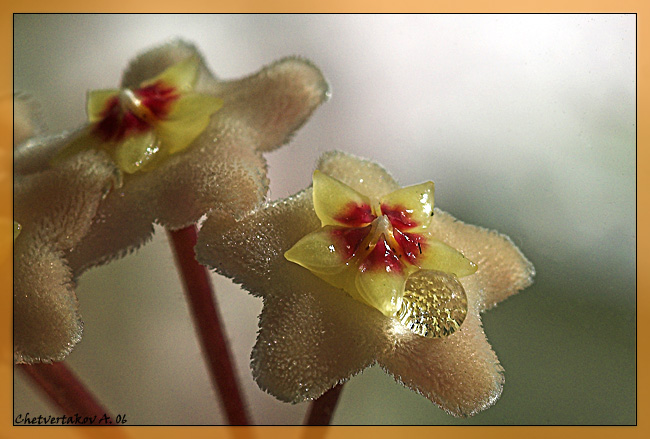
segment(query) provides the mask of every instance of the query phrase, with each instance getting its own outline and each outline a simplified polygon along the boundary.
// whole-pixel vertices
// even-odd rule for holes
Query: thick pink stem
[[[225,339],[207,269],[198,263],[195,258],[194,248],[197,240],[197,230],[195,225],[175,231],[167,231],[174,250],[176,261],[190,306],[195,325],[208,366],[213,383],[220,396],[223,407],[230,425],[248,425],[248,418],[239,387],[227,341]]]

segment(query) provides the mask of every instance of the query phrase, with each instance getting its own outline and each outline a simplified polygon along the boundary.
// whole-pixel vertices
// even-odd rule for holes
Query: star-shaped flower
[[[249,210],[262,201],[268,189],[264,152],[272,150],[287,142],[291,135],[328,96],[328,85],[319,70],[307,61],[297,58],[288,58],[275,62],[254,75],[239,80],[219,81],[212,75],[195,47],[179,40],[144,53],[131,62],[123,77],[120,90],[104,90],[88,93],[89,124],[76,132],[27,142],[16,152],[16,170],[23,174],[58,165],[86,148],[99,151],[111,157],[123,176],[123,185],[110,193],[102,203],[89,233],[70,253],[69,260],[76,275],[87,267],[108,261],[135,249],[151,236],[154,222],[174,230],[193,224],[206,213],[214,209],[240,214]]]
[[[102,198],[110,189],[114,181],[114,168],[104,156],[92,151],[82,153],[56,168],[24,176],[16,175],[14,179],[14,232],[13,283],[14,361],[18,363],[49,362],[62,360],[80,339],[83,325],[79,315],[72,274],[67,259],[68,252],[88,233]]]
[[[316,398],[337,384],[376,362],[409,388],[419,392],[455,416],[469,416],[492,405],[502,393],[503,371],[481,328],[480,313],[530,284],[535,269],[507,237],[499,233],[463,223],[433,207],[433,187],[431,182],[402,189],[381,166],[338,152],[324,154],[318,165],[313,187],[261,208],[238,220],[218,211],[209,216],[200,231],[197,254],[201,262],[234,279],[253,294],[264,298],[258,339],[252,354],[252,372],[260,387],[283,401],[298,402]]]

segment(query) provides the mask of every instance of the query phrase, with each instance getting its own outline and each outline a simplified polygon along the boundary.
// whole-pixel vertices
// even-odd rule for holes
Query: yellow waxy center
[[[397,317],[419,335],[440,336],[454,332],[454,325],[440,324],[440,316],[431,310],[440,308],[441,299],[450,295],[445,292],[453,291],[454,300],[444,300],[451,307],[466,307],[461,300],[456,300],[463,285],[453,279],[476,272],[476,266],[456,250],[431,236],[427,230],[433,215],[433,183],[429,182],[401,189],[378,199],[361,194],[352,188],[316,170],[313,179],[313,197],[314,207],[323,227],[304,237],[284,254],[287,259],[308,269],[327,282],[344,290],[354,298],[378,310],[387,316]],[[415,293],[405,288],[410,278],[419,272],[430,282],[419,282],[423,285],[435,285],[430,295],[421,288]],[[430,303],[428,311],[419,312],[423,304]],[[437,285],[451,283],[447,290]],[[459,313],[453,315],[459,326]]]
[[[211,115],[222,107],[224,101],[214,96],[196,93],[193,89],[198,77],[200,64],[198,57],[190,57],[166,69],[157,76],[140,84],[139,88],[116,90],[96,90],[88,93],[87,110],[90,126],[69,144],[55,160],[59,160],[89,148],[101,149],[110,154],[120,170],[128,174],[154,169],[163,159],[186,149],[208,127]]]

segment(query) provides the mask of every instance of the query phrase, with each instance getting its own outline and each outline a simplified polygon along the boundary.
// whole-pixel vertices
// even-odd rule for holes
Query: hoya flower
[[[506,236],[475,226],[464,224],[445,212],[433,208],[433,183],[401,188],[381,166],[340,152],[326,153],[318,163],[313,186],[287,199],[274,202],[238,219],[216,212],[209,216],[200,231],[197,254],[201,262],[234,279],[253,294],[264,298],[258,338],[252,354],[252,372],[260,387],[281,400],[293,403],[316,398],[332,387],[376,363],[409,388],[419,392],[455,416],[470,416],[492,405],[500,396],[503,384],[502,369],[482,330],[480,313],[530,284],[535,269]]]
[[[13,306],[14,360],[17,363],[49,362],[62,360],[80,339],[83,325],[80,318],[71,270],[67,260],[68,253],[88,232],[103,196],[110,190],[114,180],[114,167],[100,154],[91,151],[83,153],[54,169],[34,173],[27,176],[15,175],[13,188],[14,206]]]
[[[320,71],[310,63],[298,58],[288,58],[278,61],[243,79],[228,81],[216,80],[195,47],[182,41],[176,41],[144,53],[131,62],[124,74],[120,89],[88,92],[87,108],[89,123],[75,132],[27,142],[17,149],[16,172],[27,173],[58,166],[84,150],[94,150],[111,158],[124,183],[110,193],[101,204],[89,234],[70,252],[69,261],[77,274],[87,267],[108,261],[138,247],[153,234],[153,222],[174,230],[193,224],[213,208],[239,214],[247,211],[263,200],[268,188],[265,160],[261,154],[285,144],[292,134],[328,96],[328,86]]]

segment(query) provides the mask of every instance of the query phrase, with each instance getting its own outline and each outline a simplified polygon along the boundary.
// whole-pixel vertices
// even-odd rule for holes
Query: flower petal
[[[88,268],[106,263],[130,253],[138,248],[150,239],[154,232],[152,223],[153,219],[148,209],[151,203],[148,199],[129,190],[122,189],[110,192],[100,206],[88,232],[84,237],[68,254],[68,261],[76,278]]]
[[[379,198],[391,192],[398,190],[400,187],[391,175],[381,166],[375,163],[341,151],[331,151],[323,154],[320,158],[316,168],[331,177],[349,186],[360,193],[367,196],[371,195]]]
[[[38,233],[42,237],[41,242],[46,242],[56,251],[68,250],[78,243],[88,231],[102,199],[114,183],[114,168],[105,155],[92,151],[88,151],[80,154],[58,167],[51,170],[24,176],[17,175],[14,179],[14,220],[21,224],[24,234]]]
[[[420,270],[409,277],[404,288],[404,296],[396,318],[411,331],[419,335],[432,338],[445,337],[457,331],[467,316],[467,297],[462,285],[454,275],[437,271],[425,270]]]
[[[215,211],[203,222],[198,238],[196,249],[197,261],[214,269],[241,284],[254,295],[262,295],[284,293],[282,282],[291,280],[283,274],[288,271],[320,284],[324,284],[309,271],[287,260],[284,255],[293,245],[305,236],[319,229],[321,224],[313,210],[312,197],[312,190],[308,189],[286,200],[282,200],[266,206],[238,220],[225,211]],[[282,277],[271,284],[268,279]]]
[[[122,77],[121,87],[128,88],[136,88],[141,84],[162,73],[167,69],[174,65],[194,57],[199,60],[198,70],[198,74],[195,85],[195,91],[201,91],[205,82],[210,82],[214,80],[195,45],[179,39],[177,39],[168,43],[142,53],[130,62]]]
[[[172,109],[166,119],[156,125],[156,133],[160,139],[166,154],[173,154],[187,148],[207,127],[210,121],[210,116],[222,107],[223,101],[213,96],[194,93],[188,93],[180,97],[177,101],[172,104]]]
[[[320,228],[320,223],[313,210],[311,188],[288,199],[275,202],[236,221],[225,212],[214,211],[205,221],[200,231],[196,251],[199,262],[214,268],[220,273],[231,278],[256,296],[264,296],[264,308],[261,315],[258,339],[253,351],[251,365],[254,376],[260,387],[283,401],[296,402],[316,398],[339,382],[358,372],[373,362],[378,350],[386,345],[385,333],[392,320],[323,281],[307,270],[285,259],[283,254],[304,236]]]
[[[534,267],[514,244],[510,238],[495,231],[480,227],[463,223],[447,213],[436,209],[433,219],[428,232],[450,246],[460,251],[477,265],[478,269],[472,276],[465,277],[461,280],[467,292],[474,291],[480,294],[481,310],[488,309],[520,290],[530,285],[535,272]]]
[[[75,247],[69,256],[70,263],[77,275],[90,266],[108,262],[131,252],[149,240],[154,231],[152,223],[156,222],[173,230],[185,227],[199,220],[205,213],[215,209],[237,215],[250,210],[260,202],[267,189],[268,181],[264,172],[265,162],[260,153],[240,145],[202,139],[196,146],[181,154],[171,156],[148,172],[132,174],[127,183],[121,188],[108,194],[101,206],[91,230],[79,245]],[[201,136],[209,136],[208,132]]]
[[[313,195],[314,207],[316,214],[321,221],[323,226],[332,225],[354,227],[362,227],[368,225],[374,218],[371,208],[370,200],[345,184],[317,170],[313,173]]]
[[[434,183],[430,181],[420,184],[406,187],[390,193],[380,199],[382,214],[387,215],[390,220],[392,225],[402,231],[417,232],[426,229],[433,215],[434,197]]]
[[[251,356],[251,365],[254,377],[260,387],[282,401],[295,403],[317,398],[338,383],[344,381],[373,363],[383,339],[379,333],[384,327],[387,319],[367,306],[351,298],[341,291],[330,286],[320,287],[325,282],[303,281],[304,277],[298,271],[309,272],[294,264],[290,271],[298,275],[293,280],[274,287],[278,293],[265,297],[263,310],[260,317],[258,338]]]
[[[80,339],[82,325],[79,318],[70,269],[63,259],[67,252],[81,240],[88,231],[102,198],[113,183],[114,168],[105,155],[90,151],[78,155],[54,169],[25,176],[16,175],[14,179],[14,218],[23,228],[14,243],[14,358],[16,362],[55,361],[63,359]]]
[[[378,359],[379,363],[400,382],[428,398],[450,414],[461,417],[474,415],[494,404],[501,394],[504,380],[503,370],[489,344],[481,326],[478,311],[470,305],[467,316],[460,329],[450,336],[442,338],[429,338],[416,335],[407,330],[398,340],[399,349],[388,351]]]
[[[226,82],[215,83],[210,91],[224,100],[224,106],[219,112],[219,118],[223,135],[244,135],[250,138],[254,147],[264,152],[273,150],[287,142],[292,134],[304,123],[316,108],[329,97],[329,87],[322,74],[314,65],[305,60],[297,58],[285,58],[266,67],[259,72],[244,79]]]
[[[80,341],[83,325],[80,319],[77,300],[73,290],[70,270],[61,258],[61,254],[33,235],[28,236],[26,231],[19,237],[14,248],[14,298],[13,303],[14,363],[24,363],[60,361],[70,353],[76,343]]]

